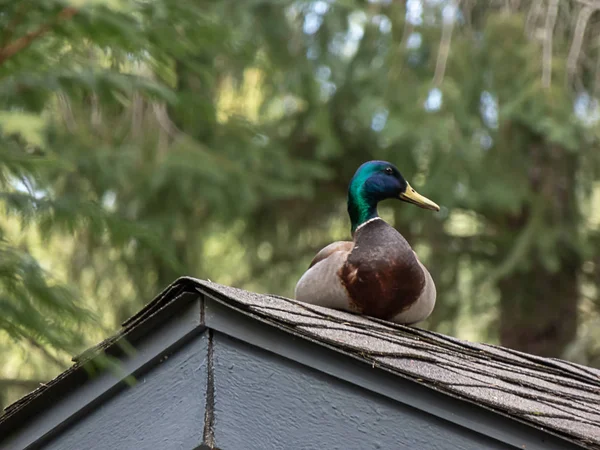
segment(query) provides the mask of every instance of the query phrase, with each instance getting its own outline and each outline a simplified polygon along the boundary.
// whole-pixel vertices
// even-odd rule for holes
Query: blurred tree
[[[0,369],[0,388],[50,376],[47,361],[63,369],[67,356],[92,343],[180,275],[189,274],[251,289],[291,295],[295,282],[317,250],[332,240],[350,236],[345,210],[346,184],[357,166],[369,158],[395,161],[410,182],[445,208],[437,215],[391,203],[382,205],[381,213],[401,230],[431,268],[439,290],[438,306],[427,326],[462,337],[481,338],[542,355],[566,355],[581,362],[598,361],[593,323],[598,320],[598,210],[592,207],[598,194],[598,122],[597,83],[599,22],[589,1],[524,1],[301,1],[139,2],[128,0],[83,2],[47,1],[8,2],[0,15],[0,195],[9,217],[0,221],[0,331],[0,350],[11,363]]]

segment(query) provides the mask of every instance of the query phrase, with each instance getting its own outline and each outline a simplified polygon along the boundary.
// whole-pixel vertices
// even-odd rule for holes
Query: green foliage
[[[74,350],[72,335],[65,333],[65,326],[69,326],[70,322],[88,318],[89,313],[78,307],[74,298],[69,290],[57,284],[50,278],[30,255],[11,246],[3,239],[0,243],[0,288],[3,295],[0,301],[0,308],[3,313],[0,319],[1,329],[8,332],[12,338],[34,340],[38,345],[68,350]]]

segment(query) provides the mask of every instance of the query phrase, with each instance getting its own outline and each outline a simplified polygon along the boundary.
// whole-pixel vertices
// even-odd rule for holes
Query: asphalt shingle
[[[600,448],[600,371],[557,359],[540,357],[496,346],[469,342],[421,329],[399,325],[307,304],[275,296],[251,294],[241,290],[203,281],[196,280],[201,291],[220,298],[221,302],[245,309],[295,334],[304,335],[351,353],[358,358],[404,377],[481,405],[517,419],[571,438],[587,448]],[[278,309],[269,309],[276,304]]]
[[[448,394],[482,406],[535,427],[551,431],[590,449],[600,449],[600,371],[561,360],[539,357],[497,346],[464,341],[437,333],[325,308],[273,295],[263,295],[192,278],[180,278],[136,315],[123,324],[123,329],[116,335],[101,343],[85,355],[83,359],[93,357],[94,352],[111,346],[158,310],[178,298],[182,293],[199,291],[234,309],[261,319],[297,336],[303,336],[350,354],[370,365]],[[5,417],[26,406],[31,400],[43,395],[45,390],[74,373],[81,364],[81,358],[73,367],[58,377],[7,408]]]

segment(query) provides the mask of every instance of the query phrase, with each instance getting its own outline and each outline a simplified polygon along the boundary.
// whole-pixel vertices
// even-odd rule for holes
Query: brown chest
[[[425,284],[425,277],[409,244],[397,231],[382,220],[377,220],[358,230],[354,240],[355,244],[345,263],[339,271],[339,276],[357,312],[382,319],[388,319],[405,310],[417,301],[423,291]]]

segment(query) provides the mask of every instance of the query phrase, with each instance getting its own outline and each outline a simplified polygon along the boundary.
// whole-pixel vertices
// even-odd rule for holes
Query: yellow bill
[[[404,201],[414,204],[422,208],[430,210],[439,211],[440,207],[434,202],[418,193],[407,183],[406,190],[399,195],[399,198]]]

